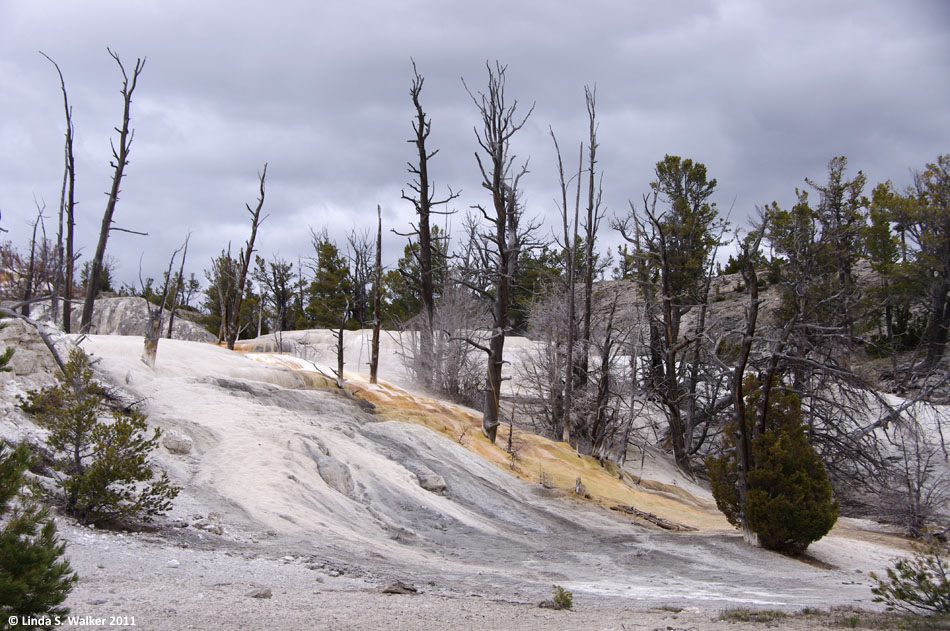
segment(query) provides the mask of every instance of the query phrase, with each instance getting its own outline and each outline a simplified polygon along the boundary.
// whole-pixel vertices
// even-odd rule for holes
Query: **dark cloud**
[[[412,218],[411,206],[400,199],[411,155],[410,56],[427,78],[422,101],[433,122],[431,143],[440,149],[432,168],[439,190],[463,190],[455,206],[461,210],[484,199],[474,161],[476,113],[460,78],[475,92],[486,83],[485,61],[508,63],[508,91],[525,113],[534,102],[533,117],[515,140],[514,151],[531,163],[524,190],[531,215],[548,215],[556,194],[556,171],[549,127],[555,128],[569,164],[586,130],[583,85],[597,85],[605,198],[611,211],[621,213],[647,189],[654,163],[667,152],[702,160],[719,182],[718,204],[739,224],[760,203],[788,204],[805,177],[820,179],[831,156],[844,155],[873,182],[889,178],[903,186],[911,170],[948,151],[950,86],[950,16],[944,2],[683,2],[658,5],[604,0],[587,3],[516,2],[440,3],[430,1],[321,3],[303,1],[159,2],[5,0],[0,6],[0,207],[9,236],[21,245],[34,212],[33,196],[45,200],[51,217],[60,193],[63,114],[55,72],[36,51],[42,48],[62,65],[72,101],[77,133],[79,237],[87,255],[94,244],[109,183],[109,139],[121,113],[118,70],[104,49],[110,45],[130,67],[138,55],[149,57],[132,107],[136,138],[116,217],[121,226],[150,232],[148,239],[115,233],[107,250],[121,263],[120,279],[136,279],[140,254],[146,274],[156,275],[188,231],[193,232],[190,267],[198,273],[230,240],[235,250],[247,235],[245,204],[256,200],[257,172],[268,162],[267,221],[260,232],[260,252],[295,259],[309,254],[309,228],[326,228],[339,241],[352,226],[372,224],[378,202],[388,226],[404,229]],[[405,240],[388,235],[387,259],[398,257]]]

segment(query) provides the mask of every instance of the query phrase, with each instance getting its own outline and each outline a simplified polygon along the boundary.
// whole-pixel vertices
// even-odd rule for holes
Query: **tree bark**
[[[187,255],[188,245],[190,238],[190,232],[183,246],[183,254],[174,293],[171,298],[169,322],[167,332],[167,338],[171,340],[173,333],[173,326],[175,317],[179,304],[179,295],[183,292],[184,286],[184,279],[183,272]],[[170,280],[166,280],[166,289]]]
[[[434,199],[434,187],[429,180],[428,161],[437,154],[439,150],[429,151],[425,145],[431,130],[431,121],[422,109],[420,97],[425,78],[419,74],[413,61],[414,79],[409,91],[415,111],[415,119],[412,124],[414,137],[406,142],[414,144],[418,155],[416,164],[410,163],[407,168],[417,181],[408,183],[413,195],[402,194],[402,198],[413,203],[418,217],[418,224],[414,231],[405,236],[417,236],[419,245],[417,257],[420,271],[418,282],[419,296],[422,303],[423,322],[420,331],[418,372],[422,373],[423,381],[427,387],[432,385],[436,370],[434,348],[434,287],[433,240],[431,228],[431,214],[436,213],[436,207],[447,204],[458,196],[450,188],[447,198],[438,201]],[[446,210],[438,213],[447,214]]]
[[[95,254],[91,262],[81,320],[80,332],[89,334],[95,299],[97,294],[103,259],[122,180],[134,134],[129,128],[132,96],[145,63],[144,58],[137,59],[131,80],[131,83],[124,67],[117,54],[109,50],[109,53],[117,63],[123,76],[123,86],[121,92],[124,103],[123,116],[118,149],[113,145],[114,171],[112,184],[102,222]]]
[[[23,300],[23,305],[21,309],[22,316],[30,317],[30,304],[33,297],[33,289],[35,284],[35,261],[36,235],[37,229],[42,219],[43,208],[39,208],[37,217],[33,225],[30,253]]]
[[[578,243],[578,226],[579,204],[575,205],[573,224],[569,226],[567,200],[567,182],[565,178],[562,157],[552,128],[551,135],[556,149],[561,195],[561,210],[564,245],[563,252],[567,290],[568,309],[566,355],[563,378],[564,382],[564,397],[561,423],[562,427],[561,440],[569,444],[571,439],[574,381],[574,358],[576,306],[575,302],[575,271],[576,263],[575,256]],[[581,156],[583,153],[583,144],[581,144]],[[579,178],[577,185],[579,190],[580,184]],[[552,411],[556,409],[552,404]]]
[[[926,371],[933,370],[943,357],[948,340],[948,329],[950,329],[950,282],[945,278],[941,280],[935,280],[930,289],[930,306],[931,316],[924,336],[926,345],[926,354],[923,366]]]
[[[253,209],[246,203],[246,207],[252,218],[251,234],[242,251],[240,263],[241,267],[236,286],[233,309],[229,316],[227,343],[227,348],[233,351],[239,332],[240,309],[242,305],[247,274],[253,252],[258,226],[267,218],[261,219],[260,215],[265,199],[265,184],[267,169],[267,163],[265,163],[263,169],[259,174],[259,191],[260,195],[257,206]]]
[[[377,204],[378,226],[376,244],[375,273],[374,282],[374,311],[372,345],[370,369],[370,384],[377,384],[381,322],[381,286],[382,276],[381,253],[381,208]]]
[[[56,267],[56,275],[51,306],[54,322],[58,319],[59,313],[58,298],[62,290],[64,299],[62,308],[63,330],[68,334],[71,329],[71,304],[73,285],[73,266],[74,262],[73,241],[74,217],[73,219],[75,172],[73,153],[73,127],[69,102],[63,75],[57,63],[47,55],[41,51],[42,55],[53,64],[59,76],[66,120],[66,127],[64,153],[64,173],[58,221]],[[64,217],[66,224],[66,249],[64,257],[63,244],[63,229]]]
[[[337,343],[336,347],[337,355],[337,359],[336,384],[339,389],[343,389],[345,383],[343,374],[344,362],[344,331],[350,306],[348,298],[340,316],[340,324],[337,333]]]
[[[525,123],[533,108],[521,120],[515,118],[516,102],[509,106],[505,101],[505,67],[497,63],[494,70],[488,64],[489,90],[477,98],[466,87],[481,116],[483,127],[480,134],[476,128],[477,140],[486,157],[484,163],[482,156],[476,152],[476,157],[482,177],[482,186],[492,194],[492,206],[490,210],[477,206],[491,228],[485,235],[490,244],[494,261],[490,272],[494,286],[491,301],[492,326],[487,349],[486,380],[482,428],[483,434],[494,443],[499,423],[499,405],[502,380],[503,354],[507,327],[510,287],[515,275],[518,256],[525,236],[523,227],[519,226],[520,214],[518,191],[519,180],[527,171],[526,163],[516,174],[512,172],[513,157],[509,155],[510,139]]]
[[[588,375],[591,335],[592,301],[594,271],[594,245],[601,215],[600,210],[600,193],[595,194],[595,176],[596,154],[598,146],[596,135],[596,89],[592,90],[585,85],[585,97],[589,120],[588,163],[588,188],[587,211],[585,226],[585,267],[584,290],[584,306],[581,335],[582,351],[579,357],[579,367],[576,374],[580,381],[579,385],[586,384]]]
[[[162,315],[161,310],[157,309],[152,309],[149,305],[148,310],[148,321],[146,331],[144,338],[144,348],[142,360],[148,367],[154,369],[157,355],[157,351],[160,335]]]

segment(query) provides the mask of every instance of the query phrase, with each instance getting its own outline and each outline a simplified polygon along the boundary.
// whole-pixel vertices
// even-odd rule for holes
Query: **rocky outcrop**
[[[140,297],[101,297],[95,301],[91,329],[91,333],[106,335],[123,335],[144,336],[148,323],[148,310],[144,299]],[[216,337],[201,326],[183,316],[180,311],[176,314],[172,337],[176,339],[201,342],[216,342]],[[78,331],[80,323],[80,310],[74,309],[72,316],[72,331]],[[167,314],[166,312],[162,329],[162,337],[167,333]]]
[[[59,370],[54,358],[34,326],[20,319],[12,318],[3,320],[3,326],[0,330],[0,351],[7,348],[14,348],[14,354],[8,366],[9,372],[18,378],[21,378],[32,387],[41,387],[52,384]],[[62,339],[54,341],[64,362],[68,354],[67,344]]]

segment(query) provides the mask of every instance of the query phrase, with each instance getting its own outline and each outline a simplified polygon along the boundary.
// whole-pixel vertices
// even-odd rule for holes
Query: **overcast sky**
[[[832,156],[847,155],[851,172],[863,170],[871,184],[890,178],[901,188],[909,183],[911,171],[950,151],[950,1],[619,1],[483,0],[468,3],[413,0],[294,1],[96,0],[0,0],[0,225],[21,250],[27,248],[35,198],[47,203],[47,233],[53,237],[62,176],[63,109],[56,71],[37,51],[48,53],[62,68],[73,108],[77,166],[77,242],[86,260],[93,252],[111,178],[109,141],[121,119],[121,75],[105,48],[111,47],[131,70],[137,57],[148,57],[131,105],[135,140],[115,217],[118,226],[150,233],[148,238],[113,232],[106,252],[118,261],[118,281],[133,282],[144,250],[143,274],[159,277],[172,250],[191,232],[188,270],[199,274],[230,240],[236,252],[249,233],[245,203],[255,204],[258,171],[268,162],[266,214],[257,243],[260,254],[294,259],[312,254],[308,230],[326,228],[339,242],[353,226],[374,226],[376,204],[382,205],[384,228],[407,229],[413,207],[400,199],[411,158],[411,57],[426,80],[421,100],[432,121],[431,147],[441,150],[429,167],[441,195],[448,186],[463,192],[453,206],[463,213],[471,204],[486,203],[474,159],[477,113],[460,80],[477,90],[486,84],[485,61],[507,63],[508,94],[524,110],[537,103],[528,124],[513,140],[513,152],[531,162],[523,182],[528,215],[553,218],[557,179],[549,126],[553,127],[571,163],[586,132],[585,83],[597,87],[604,194],[609,213],[626,214],[628,199],[640,199],[653,176],[653,165],[669,152],[703,162],[719,183],[715,202],[740,225],[756,206],[775,200],[787,207],[806,177],[821,180]],[[386,263],[395,262],[406,240],[385,234]]]

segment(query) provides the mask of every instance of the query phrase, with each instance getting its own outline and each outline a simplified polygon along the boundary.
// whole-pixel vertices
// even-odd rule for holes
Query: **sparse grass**
[[[680,613],[684,610],[682,607],[667,605],[662,605],[655,608],[658,611],[673,613]]]
[[[765,623],[773,622],[787,618],[788,614],[784,611],[778,610],[735,608],[722,611],[719,619],[724,621],[735,622],[742,622]]]
[[[788,618],[809,618],[811,624],[816,628],[862,629],[876,631],[950,631],[950,617],[925,617],[913,614],[884,613],[864,610],[853,607],[836,607],[828,611],[807,607],[798,612],[791,614],[773,610],[732,609],[722,612],[719,619],[732,622],[775,623]]]
[[[928,617],[907,613],[898,614],[894,613],[881,613],[847,609],[833,611],[828,626],[843,628],[894,631],[950,631],[950,617],[944,616],[938,616]]]

